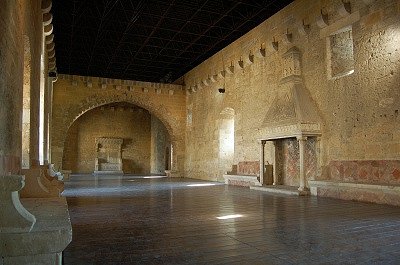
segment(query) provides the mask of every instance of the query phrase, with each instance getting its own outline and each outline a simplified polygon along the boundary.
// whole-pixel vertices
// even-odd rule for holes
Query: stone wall
[[[275,97],[280,80],[283,74],[282,63],[282,54],[295,45],[301,52],[301,65],[303,82],[317,106],[323,122],[322,135],[317,148],[317,167],[314,178],[327,178],[321,174],[330,161],[371,160],[394,160],[400,158],[400,46],[400,2],[395,0],[364,1],[358,0],[351,1],[351,15],[339,11],[342,1],[312,0],[297,0],[284,9],[186,74],[185,79],[186,89],[191,92],[187,97],[187,126],[186,173],[187,177],[213,180],[219,180],[218,157],[218,115],[226,108],[232,108],[235,114],[234,159],[233,164],[243,161],[259,161],[259,140],[264,137],[266,129],[263,120]],[[267,141],[265,161],[273,162],[273,145]],[[327,15],[326,25],[320,21],[321,11]],[[225,79],[217,75],[225,68]],[[217,92],[220,87],[225,87],[225,93]],[[234,68],[234,73],[230,74],[230,69],[231,64]]]
[[[28,75],[30,79],[31,90],[30,97],[30,138],[29,157],[33,160],[38,160],[39,108],[40,65],[40,60],[42,45],[43,28],[42,21],[42,14],[40,6],[41,1],[4,0],[0,2],[0,121],[0,173],[18,173],[21,166],[22,103],[23,78],[24,74],[24,43],[28,43],[29,47],[30,59],[31,66]],[[23,41],[28,38],[28,42]]]
[[[88,111],[95,108],[112,103],[123,102],[135,105],[147,110],[161,121],[170,136],[171,143],[173,147],[173,169],[181,174],[184,170],[184,160],[185,140],[184,135],[186,111],[186,101],[185,92],[180,85],[159,84],[124,80],[105,79],[101,78],[60,75],[58,81],[54,84],[52,128],[52,161],[57,167],[61,167],[65,141],[68,128],[82,115]]]
[[[151,116],[148,111],[142,109],[131,105],[114,104],[96,108],[87,112],[74,122],[68,133],[64,149],[63,165],[65,169],[69,169],[76,173],[91,173],[95,170],[96,147],[95,142],[97,138],[119,138],[123,139],[122,150],[123,169],[124,173],[143,174],[150,174],[150,162],[151,152],[150,148],[151,136]]]

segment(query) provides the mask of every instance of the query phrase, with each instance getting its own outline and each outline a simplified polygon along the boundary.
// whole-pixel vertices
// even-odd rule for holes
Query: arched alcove
[[[22,149],[21,158],[22,168],[29,168],[30,164],[30,104],[31,98],[30,100],[31,94],[31,59],[30,42],[28,36],[24,35],[24,62],[23,85],[22,120],[21,122],[22,124],[21,132],[22,136]]]
[[[233,163],[234,156],[235,128],[235,113],[234,109],[228,107],[223,109],[220,113],[219,122],[219,169],[220,173],[219,176],[222,176],[226,171],[230,170]]]
[[[165,147],[171,144],[170,137],[168,131],[162,122],[148,111],[142,108],[127,102],[116,102],[97,107],[85,112],[77,118],[69,128],[64,144],[63,157],[62,165],[64,169],[72,170],[73,173],[89,173],[101,171],[106,171],[107,166],[112,171],[114,166],[120,165],[122,171],[127,174],[159,174],[164,173],[166,161]],[[100,142],[106,140],[108,143],[115,142],[121,143],[117,150],[103,144]]]

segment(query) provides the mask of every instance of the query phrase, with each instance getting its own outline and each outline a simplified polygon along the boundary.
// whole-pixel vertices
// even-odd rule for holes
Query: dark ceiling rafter
[[[294,0],[244,0],[240,1],[226,0],[74,0],[53,2],[54,32],[57,51],[57,65],[59,73],[156,82],[171,82],[178,79],[187,72],[286,6]]]

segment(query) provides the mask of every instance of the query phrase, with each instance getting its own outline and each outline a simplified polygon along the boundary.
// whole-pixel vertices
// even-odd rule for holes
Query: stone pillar
[[[261,140],[260,143],[261,143],[260,148],[260,180],[259,180],[262,186],[264,183],[264,179],[265,161],[265,145],[266,141],[265,140]]]
[[[0,207],[1,211],[0,220],[0,233],[9,233],[28,232],[32,229],[35,224],[36,220],[35,216],[33,215],[24,208],[20,201],[18,191],[24,187],[25,183],[25,177],[21,175],[8,175],[4,176],[0,176]]]
[[[278,185],[278,174],[277,161],[276,156],[277,158],[277,149],[276,144],[277,146],[277,141],[275,140],[276,141],[272,141],[274,147],[273,148],[273,185]]]
[[[297,139],[299,143],[300,163],[300,173],[299,186],[298,190],[301,192],[305,192],[309,189],[306,187],[305,178],[305,143],[307,139],[307,137],[305,137],[301,136],[303,137],[297,137]]]

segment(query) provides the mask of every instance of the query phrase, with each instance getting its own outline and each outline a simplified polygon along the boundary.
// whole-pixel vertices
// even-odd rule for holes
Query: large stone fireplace
[[[291,190],[300,195],[305,195],[309,194],[307,179],[311,179],[317,174],[317,158],[318,160],[317,148],[318,140],[321,135],[321,121],[316,106],[303,83],[301,68],[300,52],[296,47],[292,47],[282,56],[284,69],[278,90],[271,106],[268,111],[264,120],[264,125],[266,128],[266,132],[264,136],[260,141],[261,146],[260,151],[260,181],[263,186],[270,186],[276,188]],[[265,143],[270,140],[273,144],[273,178],[272,183],[268,183],[264,178],[265,166]]]

